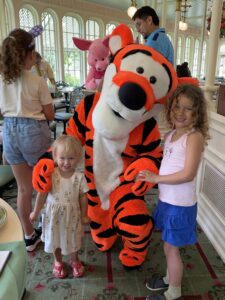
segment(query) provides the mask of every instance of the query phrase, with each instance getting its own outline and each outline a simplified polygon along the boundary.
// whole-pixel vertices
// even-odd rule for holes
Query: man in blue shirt
[[[174,62],[174,52],[172,44],[167,35],[164,28],[160,28],[159,25],[159,18],[154,9],[149,6],[144,6],[139,9],[136,12],[132,18],[135,24],[138,33],[142,34],[145,40],[145,44],[153,48],[159,52],[166,58],[170,61],[173,66]]]

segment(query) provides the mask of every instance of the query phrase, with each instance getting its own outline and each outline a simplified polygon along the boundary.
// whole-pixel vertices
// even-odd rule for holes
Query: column
[[[0,34],[0,41],[4,41],[3,40],[7,35],[6,25],[5,10],[5,2],[4,0],[0,0],[0,8],[1,6],[0,13],[0,29],[1,27]]]
[[[223,0],[218,0],[213,2],[212,11],[212,12],[209,41],[209,50],[207,60],[206,78],[205,87],[204,89],[206,98],[209,103],[210,107],[211,110],[215,110],[215,103],[213,106],[212,99],[212,95],[213,93],[216,89],[214,85],[214,83],[216,67],[218,51],[219,39],[219,35],[221,23]]]
[[[174,33],[174,39],[173,43],[174,51],[174,68],[176,69],[177,54],[178,40],[179,25],[180,17],[181,2],[180,0],[176,0],[176,7],[175,16]]]
[[[200,78],[201,69],[202,57],[203,45],[204,39],[206,28],[206,21],[207,5],[207,0],[205,0],[204,11],[204,13],[202,21],[202,25],[200,38],[199,51],[198,56],[197,73],[197,77]]]
[[[151,2],[151,4],[152,2],[151,7],[156,10],[157,8],[157,0],[152,0]]]
[[[166,5],[167,7],[166,2],[166,0],[163,0],[162,2],[161,15],[162,13],[161,21],[160,23],[162,24],[159,26],[165,28],[166,26]]]

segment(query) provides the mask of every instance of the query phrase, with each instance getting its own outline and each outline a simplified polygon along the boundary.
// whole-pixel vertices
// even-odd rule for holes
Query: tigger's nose
[[[138,110],[145,106],[147,96],[146,95],[145,91],[137,84],[132,82],[128,82],[126,83],[120,87],[119,92],[119,98],[123,105],[132,110]]]

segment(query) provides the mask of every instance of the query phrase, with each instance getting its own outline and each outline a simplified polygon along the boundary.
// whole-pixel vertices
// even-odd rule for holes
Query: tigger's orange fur
[[[149,169],[157,174],[162,154],[160,146],[160,136],[157,124],[154,117],[158,112],[161,105],[178,84],[177,76],[171,64],[159,53],[147,46],[135,44],[131,44],[132,36],[130,29],[125,25],[121,24],[112,33],[109,43],[114,58],[106,70],[102,92],[87,96],[80,102],[68,124],[67,134],[76,136],[85,147],[85,174],[89,187],[88,198],[89,202],[88,209],[92,237],[100,251],[110,250],[118,236],[122,237],[123,248],[118,256],[124,266],[132,267],[141,265],[145,259],[154,225],[143,196],[152,186],[152,184],[135,180],[136,176],[140,170]],[[41,189],[46,191],[49,187],[43,188],[44,184],[41,179],[36,176],[35,181]]]

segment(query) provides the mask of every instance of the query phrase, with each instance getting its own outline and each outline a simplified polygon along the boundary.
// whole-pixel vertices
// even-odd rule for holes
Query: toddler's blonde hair
[[[62,145],[64,154],[73,153],[74,153],[76,157],[80,157],[81,155],[82,150],[82,146],[79,140],[76,138],[72,136],[67,135],[63,135],[59,137],[53,142],[52,148],[52,152],[54,161],[55,161],[58,147]]]

